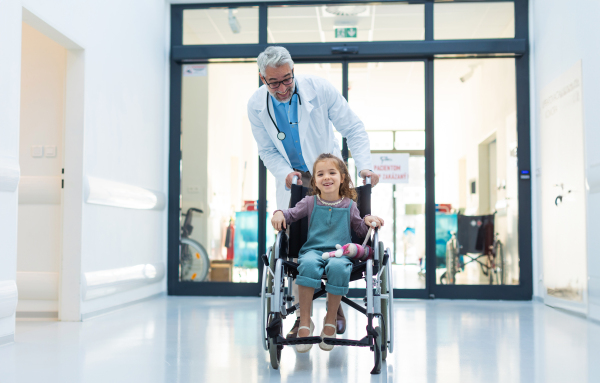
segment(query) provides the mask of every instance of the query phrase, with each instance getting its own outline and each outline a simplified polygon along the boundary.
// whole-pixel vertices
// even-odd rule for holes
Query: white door
[[[21,73],[20,157],[21,177],[19,185],[18,238],[17,247],[17,283],[19,294],[17,318],[58,320],[59,289],[59,276],[61,260],[63,139],[67,50],[28,24],[23,23]]]
[[[587,288],[586,220],[586,198],[584,156],[584,136],[582,110],[581,61],[571,68],[543,89],[541,100],[540,132],[541,172],[541,194],[543,273],[546,303],[552,305],[582,312],[586,312]]]

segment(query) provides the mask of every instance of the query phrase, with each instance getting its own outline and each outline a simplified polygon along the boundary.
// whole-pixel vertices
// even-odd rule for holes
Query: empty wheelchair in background
[[[207,251],[202,245],[190,237],[193,230],[192,221],[192,212],[203,213],[202,210],[195,208],[189,208],[186,213],[182,213],[185,219],[181,228],[180,241],[180,277],[182,281],[189,281],[200,282],[204,281],[208,278],[210,263]]]
[[[504,255],[502,242],[499,240],[498,235],[495,231],[494,219],[495,215],[472,216],[457,215],[457,233],[451,233],[451,237],[446,246],[446,271],[440,278],[441,282],[447,284],[456,284],[456,274],[462,270],[468,264],[475,262],[479,265],[482,272],[489,280],[490,285],[495,284],[499,285],[504,284]]]
[[[299,304],[293,305],[292,287],[298,272],[298,264],[293,262],[307,238],[308,228],[308,217],[291,224],[289,239],[285,232],[279,232],[274,245],[268,249],[268,254],[262,256],[264,265],[262,276],[261,299],[262,318],[261,325],[261,336],[264,349],[269,352],[272,367],[278,370],[281,358],[281,352],[284,346],[300,344],[318,344],[323,340],[319,336],[291,339],[283,338],[283,319],[299,310]],[[329,345],[368,347],[374,352],[374,365],[371,374],[380,374],[382,361],[386,359],[388,352],[393,352],[394,343],[393,296],[393,276],[391,268],[390,252],[379,239],[379,233],[375,230],[371,243],[374,253],[373,259],[354,263],[350,281],[366,280],[366,293],[364,307],[345,297],[341,301],[365,315],[368,321],[365,336],[359,340],[325,338],[324,342]],[[370,179],[366,185],[356,188],[358,199],[357,204],[361,217],[370,214],[371,190]],[[295,180],[291,190],[292,207],[296,205],[308,192],[307,188],[297,185]],[[326,295],[325,284],[321,281],[321,288],[315,290],[313,300]],[[364,239],[358,238],[353,234],[353,243],[362,243]]]

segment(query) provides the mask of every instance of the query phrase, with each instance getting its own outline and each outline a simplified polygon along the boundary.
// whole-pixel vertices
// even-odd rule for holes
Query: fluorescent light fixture
[[[228,16],[228,20],[230,28],[234,34],[238,34],[241,30],[241,26],[238,20],[234,14],[234,9],[230,8],[229,11]]]

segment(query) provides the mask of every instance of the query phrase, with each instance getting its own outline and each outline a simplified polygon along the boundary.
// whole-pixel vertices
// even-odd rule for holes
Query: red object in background
[[[252,200],[245,200],[244,203],[243,211],[256,211],[257,209],[257,205],[256,201]]]
[[[234,258],[234,246],[235,230],[235,226],[233,220],[230,220],[230,224],[227,229],[226,235],[225,246],[227,250],[226,259],[229,260],[233,260]]]
[[[452,209],[452,205],[450,204],[436,204],[436,212],[445,213],[451,213]]]

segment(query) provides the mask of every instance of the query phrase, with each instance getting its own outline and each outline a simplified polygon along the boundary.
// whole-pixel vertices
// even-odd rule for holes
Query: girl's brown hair
[[[353,184],[347,167],[343,161],[336,156],[332,154],[327,153],[323,153],[318,157],[314,163],[311,181],[312,195],[320,195],[321,191],[317,188],[315,180],[316,169],[316,165],[320,162],[329,160],[333,162],[340,173],[343,179],[341,183],[339,193],[341,197],[346,197],[356,201],[357,195]]]

